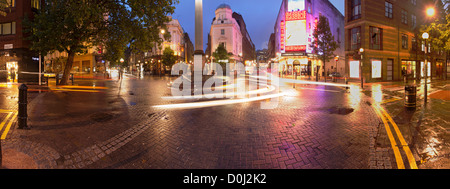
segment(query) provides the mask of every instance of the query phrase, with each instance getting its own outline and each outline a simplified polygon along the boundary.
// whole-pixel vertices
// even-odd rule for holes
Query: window
[[[404,24],[408,24],[408,14],[406,10],[402,9],[401,13],[402,17],[401,18],[401,22]]]
[[[378,50],[382,50],[382,29],[374,27],[370,27],[370,49]]]
[[[225,29],[221,29],[221,35],[225,35]]]
[[[382,62],[379,60],[373,60],[371,61],[372,65],[372,78],[382,78]]]
[[[10,23],[5,23],[1,24],[1,29],[0,33],[3,35],[8,35],[15,34],[16,32],[16,23],[14,22]]]
[[[411,24],[413,28],[415,28],[417,23],[417,19],[415,15],[413,13],[411,16]]]
[[[417,3],[417,1],[415,0],[411,0],[411,3],[414,5],[418,4]]]
[[[7,5],[10,7],[15,7],[15,0],[6,0]]]
[[[361,0],[352,0],[351,3],[352,1],[351,8],[351,20],[353,20],[361,18]]]
[[[385,4],[385,16],[389,18],[393,18],[393,7],[392,3],[386,1]]]
[[[31,0],[31,7],[36,9],[40,9],[40,0]]]
[[[361,42],[361,29],[360,27],[356,27],[356,28],[351,29],[351,50],[356,50],[360,48]]]
[[[406,35],[402,35],[402,49],[408,49],[408,36]]]

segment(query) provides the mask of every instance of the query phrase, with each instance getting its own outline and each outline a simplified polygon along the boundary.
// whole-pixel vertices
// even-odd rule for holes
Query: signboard
[[[13,49],[13,44],[5,44],[4,47],[5,51],[7,49]]]
[[[306,11],[304,10],[302,11],[298,11],[286,12],[286,21],[302,20],[306,20]]]
[[[308,38],[306,28],[306,20],[297,20],[293,21],[290,21],[286,22],[286,38],[285,47],[286,51],[306,51],[306,49],[308,42]]]
[[[305,1],[303,0],[289,0],[288,3],[288,11],[292,11],[305,10]]]
[[[283,21],[281,21],[280,28],[281,26],[280,37],[280,41],[281,51],[284,52],[285,50],[285,31],[286,27],[285,26],[285,22]]]

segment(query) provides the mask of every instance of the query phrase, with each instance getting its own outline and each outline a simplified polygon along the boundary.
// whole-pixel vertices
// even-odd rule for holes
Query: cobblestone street
[[[29,97],[29,130],[18,129],[15,122],[6,139],[2,141],[3,151],[32,161],[27,164],[17,163],[3,164],[8,169],[19,165],[29,165],[25,168],[64,169],[261,169],[397,169],[397,163],[382,120],[377,114],[373,104],[381,104],[394,118],[409,145],[420,168],[433,168],[432,160],[446,161],[447,137],[445,132],[436,133],[436,129],[445,129],[445,116],[449,101],[432,98],[428,105],[441,108],[423,112],[423,107],[418,107],[414,114],[403,115],[404,110],[401,91],[388,91],[388,85],[372,85],[360,91],[358,86],[351,84],[348,90],[342,87],[325,85],[297,84],[294,90],[292,83],[283,83],[279,90],[287,93],[279,98],[278,105],[275,109],[261,109],[261,101],[257,101],[200,108],[174,109],[155,108],[159,105],[198,102],[205,100],[180,100],[163,98],[171,95],[168,85],[176,77],[146,77],[141,80],[129,74],[121,83],[115,80],[81,81],[78,86],[94,84],[99,91],[89,91],[83,92],[50,90],[42,92],[33,92]],[[433,156],[429,150],[431,135],[438,141],[438,147],[433,142],[433,150],[439,149],[439,154]],[[408,130],[408,125],[412,125],[420,130]],[[440,84],[438,89],[445,89],[448,85]],[[410,117],[410,121],[404,120],[405,116]]]

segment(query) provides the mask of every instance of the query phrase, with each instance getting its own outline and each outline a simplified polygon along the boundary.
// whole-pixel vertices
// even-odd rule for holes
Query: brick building
[[[26,40],[27,35],[23,31],[23,26],[22,21],[27,16],[32,17],[36,10],[40,9],[41,4],[41,0],[7,0],[8,6],[5,10],[6,15],[0,15],[0,82],[21,82],[19,83],[37,82],[38,80],[39,64],[39,54],[30,50],[29,47],[31,42]]]
[[[425,72],[424,67],[424,52],[425,48],[424,41],[421,39],[422,33],[419,32],[420,26],[433,20],[433,18],[427,17],[425,12],[426,8],[434,6],[434,1],[426,0],[345,0],[346,9],[345,18],[345,38],[346,74],[352,78],[360,78],[360,68],[361,56],[360,49],[363,48],[362,58],[362,74],[365,82],[398,81],[403,79],[403,74],[406,73],[410,79],[423,77]],[[434,78],[442,78],[446,71],[445,60],[445,56],[442,51],[429,48],[431,56],[428,58],[429,64],[428,75]]]

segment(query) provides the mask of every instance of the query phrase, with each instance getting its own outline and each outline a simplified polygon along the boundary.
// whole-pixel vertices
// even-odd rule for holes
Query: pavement
[[[74,86],[54,86],[44,87],[30,86],[28,101],[28,129],[17,129],[17,120],[6,119],[7,113],[0,114],[0,120],[12,125],[2,141],[3,169],[395,169],[399,168],[399,162],[403,162],[404,168],[437,169],[449,167],[449,126],[448,113],[450,109],[448,95],[449,81],[432,81],[429,85],[429,102],[424,106],[420,86],[417,108],[413,110],[406,110],[403,105],[404,85],[400,82],[393,82],[366,84],[364,90],[360,90],[358,82],[350,83],[349,90],[340,85],[319,85],[308,83],[293,84],[293,80],[283,80],[280,89],[283,95],[272,99],[278,100],[278,106],[273,109],[261,109],[261,102],[267,102],[271,99],[240,101],[226,101],[218,99],[182,99],[164,98],[171,96],[170,84],[178,78],[152,76],[138,77],[127,74],[124,80],[93,78],[82,79],[76,78]],[[1,88],[0,109],[14,112],[17,108],[17,86]],[[163,105],[173,105],[179,108],[169,108]],[[393,140],[400,145],[392,145]]]

